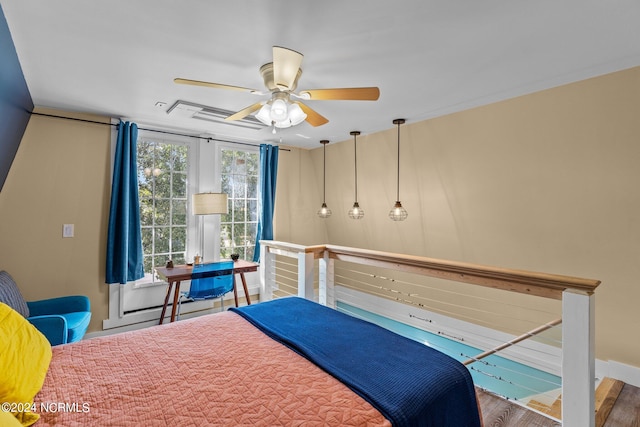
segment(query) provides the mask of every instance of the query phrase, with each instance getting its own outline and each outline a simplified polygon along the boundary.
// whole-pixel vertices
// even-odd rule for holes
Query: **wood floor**
[[[527,427],[531,426],[550,427],[560,426],[562,425],[546,417],[512,402],[478,389],[479,402],[482,412],[484,427]],[[640,427],[640,388],[626,384],[623,388],[603,427]]]

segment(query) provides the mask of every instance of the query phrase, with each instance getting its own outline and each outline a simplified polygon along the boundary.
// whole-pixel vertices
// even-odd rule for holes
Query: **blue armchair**
[[[90,303],[86,296],[66,296],[38,301],[26,302],[12,277],[5,271],[0,271],[0,301],[8,305],[25,317],[54,345],[69,343],[81,340],[86,332],[91,318]]]

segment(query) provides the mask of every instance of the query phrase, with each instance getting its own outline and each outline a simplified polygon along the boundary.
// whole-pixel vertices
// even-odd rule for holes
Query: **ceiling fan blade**
[[[273,46],[273,62],[274,82],[276,86],[282,90],[292,90],[295,86],[298,75],[298,72],[302,63],[303,55],[298,52],[285,48],[277,46]]]
[[[367,100],[374,101],[378,99],[380,94],[379,88],[375,87],[362,87],[358,88],[343,88],[323,89],[305,90],[300,92],[300,96],[305,99],[314,100]]]
[[[237,112],[232,115],[225,118],[226,121],[230,121],[239,120],[249,115],[258,110],[262,107],[263,103],[264,102],[258,102]]]
[[[208,82],[179,78],[175,78],[173,82],[180,84],[200,86],[213,88],[234,90],[247,92],[254,93],[260,93],[258,90],[247,88]]]
[[[329,120],[312,109],[306,105],[300,102],[294,102],[298,104],[303,111],[307,116],[306,121],[311,125],[315,127],[323,125],[329,122]]]

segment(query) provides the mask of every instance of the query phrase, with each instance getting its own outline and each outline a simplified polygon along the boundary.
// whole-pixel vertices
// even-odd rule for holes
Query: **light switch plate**
[[[63,224],[63,238],[70,238],[74,237],[74,224]]]

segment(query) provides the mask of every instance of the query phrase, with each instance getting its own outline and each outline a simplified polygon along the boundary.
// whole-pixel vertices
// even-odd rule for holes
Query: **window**
[[[153,281],[153,266],[164,265],[170,258],[177,264],[184,264],[188,232],[188,197],[189,145],[178,143],[139,138],[137,147],[138,155],[138,172],[143,254],[144,260],[145,282]]]
[[[221,192],[229,194],[229,214],[221,216],[220,245],[220,257],[229,259],[232,253],[238,253],[242,259],[252,260],[256,243],[257,225],[259,162],[259,153],[255,151],[240,150],[221,147]]]

